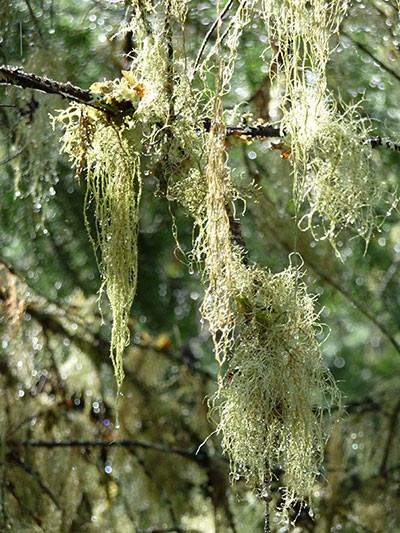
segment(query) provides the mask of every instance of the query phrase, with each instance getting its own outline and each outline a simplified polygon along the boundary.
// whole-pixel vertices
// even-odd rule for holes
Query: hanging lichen
[[[80,174],[85,170],[88,187],[87,206],[94,204],[95,234],[91,241],[99,257],[99,267],[113,312],[111,354],[119,388],[123,378],[122,353],[129,339],[127,322],[136,287],[138,212],[141,184],[141,164],[145,153],[159,182],[159,193],[180,204],[194,222],[194,244],[188,261],[198,264],[206,292],[201,312],[209,327],[220,368],[230,367],[225,377],[220,379],[214,405],[224,449],[230,457],[233,475],[243,475],[252,486],[261,492],[270,483],[275,467],[284,469],[284,507],[309,495],[321,461],[323,445],[320,417],[322,408],[338,395],[330,374],[324,369],[316,336],[318,325],[313,298],[308,295],[299,268],[292,266],[275,276],[259,266],[250,266],[245,252],[233,234],[236,199],[240,196],[228,168],[222,100],[227,91],[233,74],[240,34],[254,12],[255,2],[241,2],[224,30],[219,19],[215,42],[203,60],[198,56],[196,67],[201,88],[195,90],[188,75],[183,34],[176,30],[184,25],[186,2],[164,2],[157,14],[149,2],[134,2],[134,15],[128,29],[133,32],[136,48],[131,69],[123,72],[120,80],[95,83],[91,88],[94,100],[112,106],[132,102],[131,112],[115,115],[75,104],[57,117],[64,126],[63,146]],[[322,123],[318,115],[317,135],[311,134],[301,144],[300,134],[309,122],[309,113],[303,113],[305,126],[288,120],[289,111],[284,117],[293,152],[296,184],[303,183],[300,169],[308,167],[312,155],[317,175],[317,156],[325,164],[330,147],[321,134]],[[289,89],[291,110],[307,101],[303,94],[296,100],[297,82]],[[325,67],[324,45],[320,44],[314,75],[320,74]],[[289,70],[295,79],[302,67],[293,63]],[[323,198],[321,194],[311,217],[322,210]],[[317,203],[316,189],[306,197]],[[320,94],[325,92],[322,78]]]
[[[350,108],[341,116],[332,102],[326,102],[326,107],[319,106],[318,127],[314,138],[309,137],[306,160],[297,162],[297,169],[303,166],[296,182],[298,201],[308,203],[308,211],[300,221],[300,228],[310,229],[315,239],[328,238],[336,250],[335,242],[340,231],[349,226],[355,228],[358,234],[368,243],[371,233],[376,225],[375,207],[382,197],[382,187],[372,175],[370,161],[372,155],[370,145],[366,143],[367,129],[356,114],[356,109]],[[294,119],[294,114],[300,110],[292,107],[289,120],[298,121],[300,130],[299,116]]]
[[[350,226],[368,242],[372,232],[378,223],[375,212],[382,197],[382,183],[377,186],[370,169],[370,148],[366,141],[368,129],[366,121],[359,118],[354,107],[347,107],[342,103],[343,112],[339,111],[327,89],[326,67],[331,51],[330,41],[337,32],[349,3],[336,0],[327,3],[317,0],[311,2],[303,0],[277,2],[265,0],[264,7],[269,26],[270,39],[275,53],[273,61],[274,69],[284,88],[281,103],[282,118],[281,129],[291,146],[291,161],[293,166],[294,192],[296,215],[302,229],[310,229],[316,239],[328,238],[335,249],[338,235],[343,228]]]
[[[201,79],[210,81],[208,64],[213,58],[215,77],[215,91],[212,95],[211,125],[203,156],[198,159],[200,171],[192,182],[186,179],[174,181],[173,198],[183,204],[194,219],[197,230],[193,256],[200,264],[206,294],[201,309],[213,337],[216,357],[220,364],[228,363],[228,369],[213,400],[213,404],[224,449],[230,458],[234,478],[244,476],[251,486],[261,493],[270,483],[276,467],[284,470],[284,505],[285,511],[294,500],[302,500],[310,495],[322,460],[324,442],[321,426],[322,410],[339,397],[330,373],[323,366],[316,336],[319,326],[313,298],[308,295],[299,269],[291,266],[282,273],[274,275],[258,266],[249,266],[243,251],[237,244],[232,231],[231,212],[234,199],[238,194],[227,166],[226,146],[221,102],[233,73],[236,49],[229,37],[232,30],[237,36],[250,18],[250,12],[243,13],[245,4],[241,4],[225,36],[231,47],[226,50],[222,46],[218,30],[215,45],[199,68]]]
[[[58,103],[58,96],[34,92],[28,89],[24,92],[9,90],[9,106],[13,108],[18,120],[9,120],[2,126],[2,133],[10,142],[11,148],[9,154],[2,159],[7,159],[13,169],[15,194],[16,198],[30,197],[34,214],[35,230],[42,229],[47,215],[46,205],[55,194],[54,187],[58,180],[58,142],[51,129],[48,119],[48,115]],[[47,49],[41,45],[33,47],[24,63],[24,69],[28,72],[41,72],[45,70],[48,77],[57,76],[63,78],[66,74],[64,65],[59,62],[56,56]],[[1,139],[2,146],[8,144]],[[7,21],[5,16],[1,21]]]
[[[85,217],[89,235],[98,260],[99,270],[103,281],[100,293],[105,288],[109,299],[113,318],[110,353],[119,390],[124,376],[122,356],[125,347],[129,342],[128,318],[136,291],[137,275],[137,257],[138,215],[141,187],[140,155],[141,151],[139,127],[133,119],[128,118],[121,124],[114,123],[112,119],[100,111],[94,110],[81,105],[73,105],[65,111],[61,112],[57,119],[65,127],[62,150],[69,154],[72,162],[80,174],[85,169],[87,186],[86,209],[94,202],[95,234],[93,238],[89,220]],[[99,93],[109,105],[118,100],[125,101],[139,97],[144,87],[132,86],[124,79],[116,82],[106,82],[92,86],[93,95]]]
[[[96,110],[90,105],[75,104],[59,114],[55,121],[61,123],[65,130],[62,139],[62,150],[68,154],[79,175],[85,170],[87,184],[86,211],[93,202],[95,221],[94,234],[87,216],[86,223],[89,235],[98,260],[99,269],[103,282],[99,294],[105,289],[110,303],[113,319],[110,353],[119,390],[124,376],[122,355],[125,347],[129,342],[128,318],[135,294],[137,279],[137,258],[138,214],[141,191],[141,166],[144,154],[149,152],[149,145],[154,148],[151,155],[162,158],[163,174],[180,169],[183,158],[191,162],[185,167],[190,168],[196,160],[200,141],[194,142],[194,125],[187,129],[188,133],[179,136],[173,130],[175,107],[175,100],[181,104],[187,100],[182,67],[176,68],[173,63],[170,25],[176,20],[182,21],[185,14],[186,0],[166,2],[160,16],[154,17],[154,8],[150,2],[139,3],[133,2],[134,14],[130,24],[124,31],[131,30],[136,38],[137,52],[129,71],[123,69],[121,79],[94,82],[90,88],[94,103],[100,103],[105,111]],[[187,121],[194,123],[193,113],[186,113]],[[177,91],[182,85],[185,91]],[[147,19],[150,14],[152,25]]]
[[[230,235],[230,226],[228,214],[230,195],[229,173],[225,163],[225,138],[224,129],[221,123],[215,122],[212,126],[209,137],[209,155],[206,173],[207,192],[206,201],[206,216],[200,236],[204,236],[204,241],[197,241],[197,246],[204,257],[204,274],[206,285],[204,300],[201,309],[204,319],[208,321],[210,331],[214,339],[215,353],[217,359],[221,364],[224,360],[233,340],[232,334],[235,326],[232,302],[233,266],[233,253]]]
[[[328,370],[324,368],[316,335],[320,328],[318,317],[314,309],[314,298],[308,295],[300,270],[292,265],[281,273],[273,275],[267,270],[257,266],[247,267],[237,262],[235,273],[235,280],[237,308],[237,333],[228,370],[214,400],[219,419],[218,429],[222,434],[222,446],[230,457],[233,479],[244,476],[251,486],[258,489],[260,493],[268,488],[277,469],[283,469],[284,490],[282,507],[286,510],[293,501],[309,497],[322,460],[324,443],[321,425],[321,413],[334,401],[338,401],[339,394]]]
[[[232,180],[231,172],[227,164],[227,160],[224,119],[222,109],[222,98],[229,90],[241,35],[244,27],[250,22],[254,7],[254,2],[241,2],[231,18],[228,26],[222,34],[221,14],[217,8],[216,42],[202,62],[199,55],[196,61],[205,90],[210,96],[210,104],[206,110],[209,114],[210,130],[207,137],[205,167],[203,171],[205,192],[205,196],[202,210],[197,214],[196,221],[198,232],[192,256],[201,264],[202,277],[205,288],[205,294],[201,309],[202,316],[207,322],[213,339],[215,355],[218,362],[222,364],[229,354],[234,342],[234,332],[236,325],[234,279],[234,263],[241,260],[242,250],[234,245],[231,230],[231,221],[234,217],[232,202],[240,196]],[[214,78],[215,86],[212,91],[209,80]],[[214,77],[210,78],[210,69],[214,70]]]

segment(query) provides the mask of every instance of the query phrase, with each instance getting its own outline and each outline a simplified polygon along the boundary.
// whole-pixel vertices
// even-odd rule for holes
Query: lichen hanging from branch
[[[229,90],[229,80],[234,70],[236,48],[225,50],[217,31],[216,44],[199,68],[203,77],[211,57],[216,66],[214,104],[209,140],[206,172],[206,203],[198,222],[199,234],[194,251],[203,258],[203,278],[205,282],[205,299],[202,305],[202,315],[208,321],[213,338],[217,360],[229,365],[225,377],[220,379],[218,391],[212,401],[224,449],[230,460],[233,479],[243,477],[260,494],[268,487],[277,468],[284,470],[283,508],[286,512],[293,501],[301,501],[310,496],[323,457],[323,435],[321,425],[321,412],[332,402],[338,401],[339,395],[331,375],[324,367],[316,335],[319,331],[318,315],[314,310],[314,299],[308,295],[302,276],[301,268],[292,265],[281,273],[273,275],[269,270],[256,265],[249,265],[245,252],[236,245],[229,221],[229,210],[237,193],[233,183],[231,171],[226,167],[227,155],[221,132],[224,125],[221,111],[223,92]],[[240,18],[238,12],[231,18],[238,24],[246,24],[251,17]],[[240,34],[239,28],[235,28],[235,36]]]
[[[264,11],[269,27],[269,35],[275,55],[273,61],[278,82],[284,89],[280,104],[282,114],[281,129],[291,146],[291,160],[293,167],[293,187],[297,221],[301,221],[301,229],[310,229],[316,239],[329,239],[337,253],[336,242],[341,229],[351,227],[368,242],[372,232],[381,222],[375,215],[384,195],[385,183],[375,183],[371,170],[371,147],[366,141],[369,128],[366,120],[359,117],[356,106],[341,105],[342,113],[327,89],[326,68],[332,49],[332,38],[338,34],[340,24],[348,7],[348,2],[333,0],[327,3],[320,0],[286,0],[279,2],[272,0],[264,0]]]
[[[125,123],[117,125],[110,117],[101,112],[79,104],[73,104],[70,108],[61,112],[55,120],[61,123],[65,129],[62,150],[69,154],[71,161],[80,174],[85,169],[87,188],[85,212],[94,201],[95,228],[93,237],[88,216],[85,217],[88,231],[96,256],[102,281],[100,293],[105,289],[110,302],[113,319],[110,353],[119,391],[124,377],[122,357],[124,349],[129,342],[128,318],[136,291],[137,275],[137,248],[139,205],[141,193],[141,180],[140,157],[141,153],[140,136],[133,134],[138,126],[133,119],[126,118]],[[120,85],[115,83],[114,90]]]
[[[199,221],[200,233],[195,245],[196,253],[204,262],[203,273],[203,281],[205,285],[205,294],[201,309],[203,318],[208,322],[210,331],[213,338],[215,354],[217,360],[221,365],[226,358],[233,341],[233,336],[235,325],[235,317],[232,298],[234,270],[233,272],[234,252],[232,248],[230,226],[228,213],[233,190],[230,178],[230,172],[226,166],[225,141],[225,132],[218,109],[216,111],[215,121],[211,128],[208,141],[209,145],[208,149],[209,153],[205,176],[207,187],[205,218]],[[218,108],[218,96],[216,104]]]
[[[211,120],[205,150],[203,176],[205,192],[204,208],[195,219],[198,233],[194,246],[193,256],[201,265],[202,278],[205,288],[205,294],[201,309],[202,316],[208,324],[213,339],[215,356],[220,366],[229,357],[234,341],[236,323],[234,279],[235,275],[235,262],[242,260],[243,251],[233,244],[230,219],[234,214],[234,201],[241,196],[234,184],[231,170],[227,163],[228,159],[226,145],[226,127],[224,120],[222,99],[229,92],[240,42],[240,37],[245,27],[251,22],[254,11],[255,1],[240,1],[236,10],[231,14],[225,28],[222,26],[224,17],[232,6],[232,2],[227,2],[223,10],[217,5],[217,17],[206,36],[195,63],[195,68],[203,85],[203,93],[209,96],[205,111]],[[201,56],[211,35],[211,30],[215,32],[215,42],[201,62]]]
[[[86,225],[97,259],[102,281],[100,293],[105,290],[109,299],[113,318],[110,353],[119,391],[124,377],[123,362],[123,351],[129,341],[128,319],[136,291],[137,275],[137,247],[139,210],[143,156],[150,146],[154,147],[152,156],[159,156],[165,143],[162,132],[168,130],[172,121],[170,102],[174,95],[167,90],[171,83],[170,58],[163,39],[163,16],[183,18],[186,1],[166,2],[166,11],[153,18],[152,26],[148,24],[147,15],[155,15],[151,3],[134,3],[134,14],[130,28],[134,30],[138,48],[136,57],[129,71],[122,71],[122,78],[93,83],[90,89],[91,97],[87,105],[73,104],[53,121],[61,123],[65,130],[62,139],[62,150],[68,154],[79,175],[85,170],[87,184],[86,209],[93,203],[95,219],[94,235],[87,216]],[[94,104],[98,105],[101,110],[94,109]]]
[[[322,413],[333,403],[340,401],[340,395],[331,374],[323,365],[319,344],[316,337],[321,328],[313,297],[309,295],[302,279],[301,266],[291,265],[279,274],[273,274],[267,269],[254,265],[249,267],[237,262],[235,274],[235,284],[237,308],[236,337],[228,370],[213,400],[214,410],[219,419],[218,430],[222,435],[222,447],[229,455],[233,479],[243,477],[260,494],[268,488],[277,470],[282,469],[284,488],[282,506],[285,513],[294,501],[302,502],[307,498],[310,505],[312,491],[322,461],[324,444],[321,422]]]

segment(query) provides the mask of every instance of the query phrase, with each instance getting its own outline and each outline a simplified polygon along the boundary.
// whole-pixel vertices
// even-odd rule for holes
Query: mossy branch
[[[66,99],[90,106],[114,114],[126,108],[125,101],[115,106],[111,106],[93,99],[93,95],[91,91],[83,89],[68,82],[60,82],[49,78],[45,76],[41,76],[31,73],[27,73],[19,67],[15,67],[3,65],[0,68],[0,85],[10,85],[19,87],[23,89],[32,89],[49,94],[54,94]]]
[[[87,105],[113,115],[126,112],[132,110],[131,102],[126,101],[116,102],[112,105],[94,99],[92,91],[81,88],[68,82],[60,82],[49,78],[45,76],[39,76],[33,73],[27,73],[18,67],[8,66],[4,65],[0,67],[0,85],[7,85],[16,86],[24,89],[28,88],[49,94],[54,94],[66,99]],[[263,123],[257,123],[250,125],[226,126],[226,136],[252,140],[264,140],[270,138],[285,138],[285,133],[280,130],[279,126]],[[393,151],[400,151],[400,144],[386,138],[378,137],[375,137],[365,140],[365,144],[370,144],[372,148],[383,147]],[[203,124],[204,129],[208,132],[212,121],[207,120]]]

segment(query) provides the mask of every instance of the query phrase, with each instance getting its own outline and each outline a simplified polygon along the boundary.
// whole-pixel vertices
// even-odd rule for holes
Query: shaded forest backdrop
[[[111,360],[112,316],[99,271],[86,229],[96,234],[95,204],[86,197],[85,166],[73,169],[67,154],[60,154],[62,127],[51,120],[70,104],[72,91],[66,88],[67,98],[31,89],[2,70],[0,80],[0,530],[24,532],[218,532],[295,531],[398,532],[400,525],[400,224],[398,211],[391,208],[400,173],[400,30],[398,6],[394,0],[354,0],[330,41],[332,52],[326,66],[327,87],[340,112],[361,101],[354,114],[369,121],[362,142],[371,149],[369,160],[375,189],[389,192],[374,208],[378,221],[367,246],[345,219],[330,227],[327,217],[309,232],[295,229],[300,215],[293,197],[293,159],[297,156],[281,128],[283,86],[275,81],[280,55],[257,5],[236,35],[234,70],[221,96],[225,114],[210,105],[215,127],[224,116],[226,161],[236,182],[229,222],[243,264],[259,264],[278,274],[301,254],[302,281],[317,298],[315,308],[323,327],[318,336],[324,360],[338,384],[345,409],[333,403],[330,415],[320,415],[327,434],[324,460],[312,491],[312,510],[295,503],[285,516],[277,512],[284,498],[285,472],[276,465],[266,493],[247,485],[239,468],[232,476],[228,456],[221,451],[221,433],[215,433],[220,412],[210,412],[209,401],[219,386],[228,387],[242,376],[242,367],[218,367],[211,336],[218,347],[220,331],[210,331],[200,311],[205,289],[191,251],[200,227],[191,221],[192,198],[178,204],[162,167],[169,153],[159,150],[160,166],[143,153],[141,204],[139,209],[137,291],[128,322],[130,342],[124,353],[124,379],[116,411],[117,385]],[[128,25],[135,10],[144,9],[150,29],[163,24],[171,1],[8,0],[0,5],[0,63],[48,78],[107,95],[102,81],[120,79],[135,60],[135,34]],[[217,59],[229,36],[237,13],[247,2],[223,2],[218,25],[216,1],[187,2],[184,37],[188,73],[208,55]],[[210,103],[218,92],[218,72],[208,65],[193,86],[210,83]],[[251,292],[236,298],[236,309],[245,328]],[[342,153],[341,165],[351,167],[364,148],[361,144]],[[178,56],[179,19],[171,29],[170,54]],[[270,327],[268,310],[261,306],[256,313],[257,326]],[[199,116],[199,135],[208,135],[211,124]],[[321,2],[298,2],[305,9],[315,9]],[[168,127],[162,147],[172,142]],[[128,81],[140,99],[141,87]],[[318,228],[332,232],[321,240]],[[210,132],[218,142],[218,127]],[[148,147],[161,141],[148,138]],[[279,328],[286,316],[278,315]],[[265,507],[272,513],[266,521]]]

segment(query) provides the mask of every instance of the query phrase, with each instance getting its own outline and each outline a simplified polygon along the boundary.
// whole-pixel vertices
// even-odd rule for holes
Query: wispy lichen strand
[[[141,165],[144,153],[153,165],[153,172],[159,183],[159,191],[171,201],[178,202],[193,220],[193,249],[189,259],[198,264],[205,287],[205,297],[201,309],[203,317],[208,323],[221,373],[218,390],[213,403],[224,448],[230,457],[233,475],[243,475],[252,486],[261,492],[269,482],[276,468],[284,469],[284,507],[309,495],[321,462],[323,443],[320,416],[323,408],[339,397],[330,374],[324,368],[316,335],[319,326],[313,298],[307,294],[300,267],[290,266],[279,274],[249,263],[244,250],[235,243],[230,220],[238,194],[227,161],[222,98],[228,92],[234,69],[240,35],[254,12],[255,2],[240,2],[223,31],[217,27],[216,43],[198,67],[200,89],[193,89],[188,74],[181,26],[184,22],[186,1],[162,3],[162,9],[155,13],[150,2],[133,2],[134,16],[129,28],[134,34],[136,52],[130,71],[124,71],[122,79],[94,84],[91,89],[95,98],[101,99],[111,106],[121,102],[134,102],[131,111],[116,117],[75,104],[57,118],[64,126],[63,147],[80,173],[85,171],[88,185],[87,205],[94,207],[95,229],[92,241],[99,258],[99,267],[113,312],[111,354],[119,388],[123,378],[122,352],[129,339],[127,323],[136,287],[138,212],[141,187]],[[347,157],[340,159],[335,152],[337,145],[346,146],[346,117],[341,119],[326,95],[325,66],[329,54],[328,43],[330,34],[337,29],[342,10],[334,1],[325,12],[318,3],[312,13],[304,2],[294,1],[284,13],[278,3],[265,3],[265,9],[278,43],[277,61],[282,61],[287,90],[283,108],[283,125],[291,141],[297,204],[305,201],[314,206],[303,222],[313,225],[314,215],[322,215],[332,202],[330,194],[324,193],[323,179],[333,188],[333,176],[344,201],[342,169]],[[355,223],[350,214],[336,215],[332,212],[327,215],[336,223],[323,229],[336,235],[336,224]],[[323,23],[327,27],[309,43],[308,35]],[[328,122],[342,125],[333,136]],[[280,58],[284,51],[283,44],[288,46],[287,56]],[[309,70],[317,81],[312,85]],[[282,23],[289,23],[288,29],[282,30]]]
[[[200,246],[200,251],[204,256],[204,274],[206,285],[205,297],[201,309],[203,317],[208,321],[214,341],[216,358],[221,364],[225,359],[233,339],[233,332],[235,325],[232,303],[233,265],[233,253],[230,235],[230,227],[228,213],[230,197],[230,179],[229,172],[226,167],[225,138],[223,125],[218,121],[222,118],[217,115],[216,120],[211,129],[209,139],[209,155],[206,173],[207,192],[206,201],[206,214],[203,231],[204,239]]]
[[[86,203],[87,210],[94,202],[94,215],[95,223],[94,234],[86,215],[86,225],[95,251],[102,280],[101,290],[105,289],[110,302],[113,319],[110,354],[113,364],[118,387],[120,389],[124,375],[122,357],[124,349],[129,342],[128,318],[135,294],[137,279],[137,247],[139,207],[141,188],[140,158],[141,146],[132,134],[137,126],[132,120],[127,129],[131,134],[126,135],[123,128],[117,126],[100,111],[88,110],[85,106],[73,105],[57,117],[57,121],[61,122],[65,129],[63,140],[63,150],[69,154],[72,162],[81,173],[85,169],[87,186]]]

